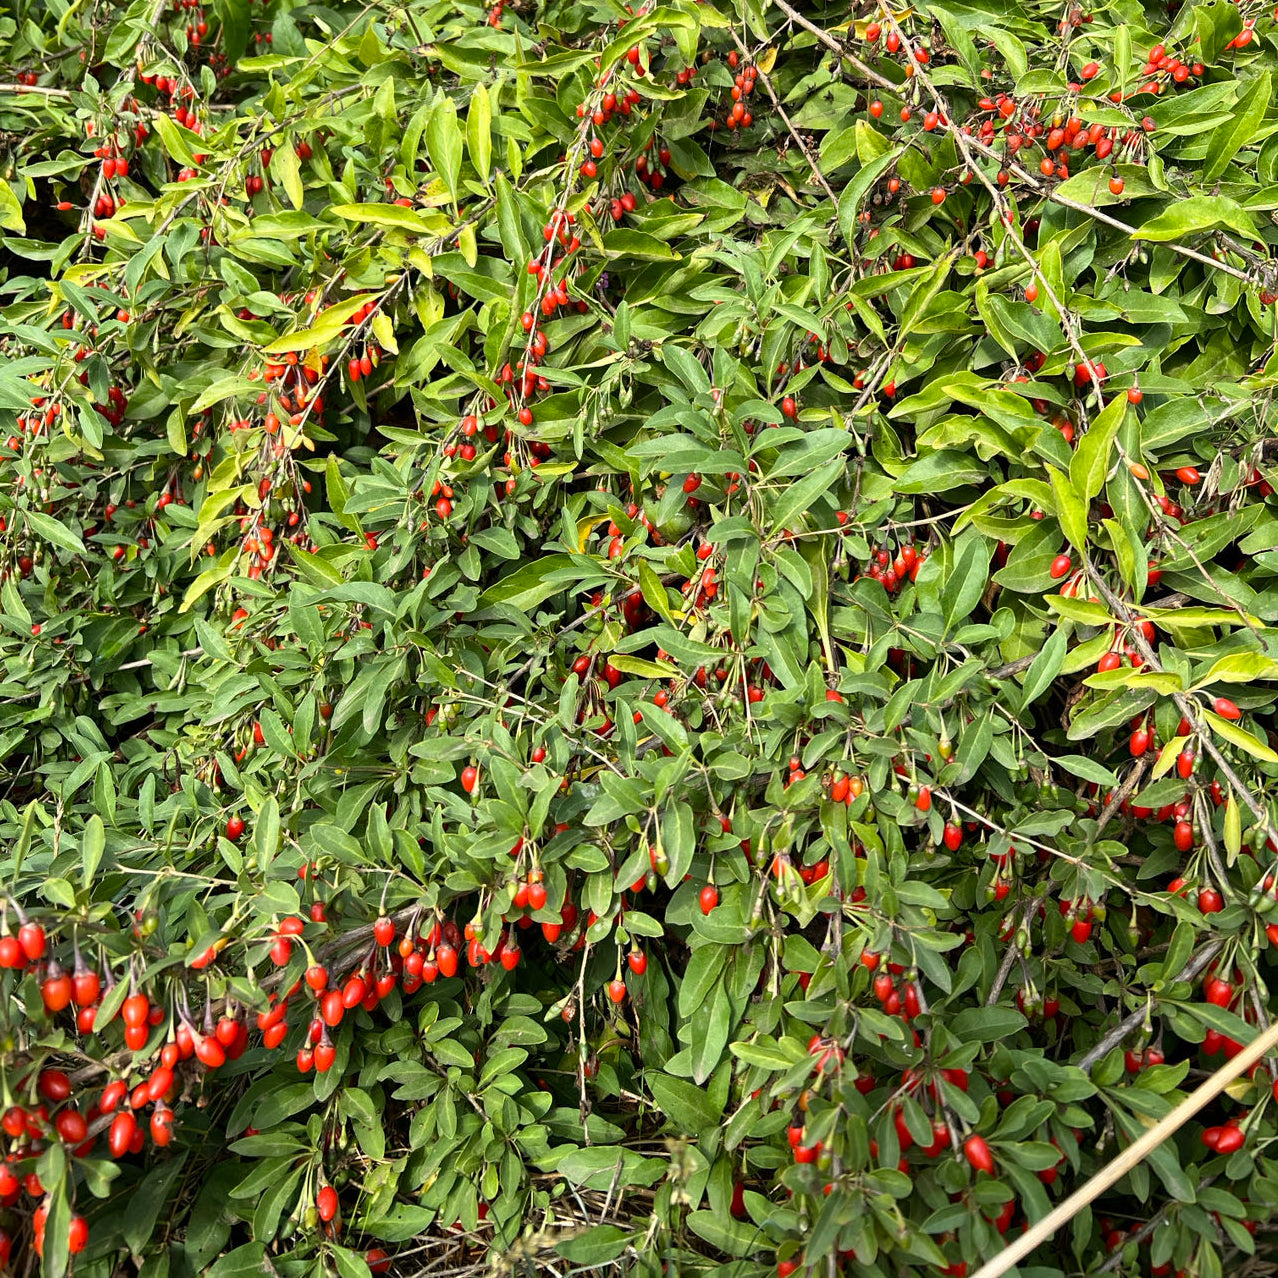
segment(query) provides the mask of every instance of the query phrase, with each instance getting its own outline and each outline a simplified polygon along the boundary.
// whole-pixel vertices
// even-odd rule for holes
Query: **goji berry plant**
[[[1278,141],[1272,109],[1275,15],[1254,0],[1080,5],[681,0],[619,2],[15,0],[0,18],[0,442],[0,1270],[150,1278],[481,1273],[965,1275],[992,1258],[1269,1027],[1278,930],[1278,513],[1274,420]],[[1031,1253],[1028,1274],[1271,1273],[1278,1065],[1263,1060]]]

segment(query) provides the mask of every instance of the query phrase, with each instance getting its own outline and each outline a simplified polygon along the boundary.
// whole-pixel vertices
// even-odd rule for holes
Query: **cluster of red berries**
[[[286,482],[275,483],[269,474],[262,475],[258,482],[259,505],[251,510],[243,501],[237,501],[232,512],[238,519],[241,552],[247,563],[246,576],[251,580],[257,580],[278,560],[278,553],[283,541],[310,550],[315,546],[301,520],[305,512],[298,489],[304,494],[312,491],[310,482],[282,469],[280,477]],[[276,460],[273,465],[286,468],[283,445],[277,442],[273,449]],[[216,546],[210,543],[205,552],[216,553]]]
[[[642,102],[642,96],[637,89],[629,88],[620,95],[610,91],[602,95],[599,106],[592,111],[586,103],[579,103],[576,108],[576,116],[583,119],[588,116],[596,129],[604,128],[617,114],[626,117],[631,115],[635,106]],[[636,53],[636,60],[632,61],[632,65],[637,65],[637,51],[631,51]],[[642,76],[643,72],[641,67],[635,73]]]
[[[1151,77],[1128,97],[1137,94],[1160,94],[1167,85],[1181,85],[1192,79],[1198,79],[1204,74],[1205,68],[1203,62],[1186,63],[1168,52],[1163,44],[1157,44],[1151,49],[1146,62],[1139,73],[1142,77]]]
[[[1068,178],[1070,172],[1069,151],[1084,152],[1090,148],[1098,160],[1130,158],[1136,162],[1143,154],[1145,133],[1153,130],[1153,121],[1146,117],[1142,129],[1121,130],[1116,126],[1106,126],[1097,122],[1089,125],[1077,114],[1066,119],[1054,118],[1050,128],[1036,121],[1024,128],[1024,136],[1029,143],[1043,136],[1044,155],[1038,168],[1044,177]],[[1124,180],[1116,172],[1110,177],[1109,188],[1112,194],[1121,195],[1124,189]]]
[[[697,550],[697,561],[701,567],[680,587],[683,593],[690,596],[693,608],[699,610],[708,606],[718,596],[720,585],[716,569],[712,563],[706,562],[713,556],[715,548],[711,542],[703,541]],[[762,689],[758,689],[758,700],[762,700]],[[687,479],[683,487],[687,492]]]
[[[203,125],[194,108],[196,92],[193,85],[180,83],[174,76],[156,75],[152,72],[143,72],[140,77],[144,83],[154,86],[158,93],[168,97],[175,105],[172,113],[174,121],[198,135],[202,134]]]
[[[460,444],[454,439],[447,441],[442,450],[444,456],[450,458],[456,455],[466,462],[474,460],[477,450],[474,441],[481,433],[487,442],[495,443],[502,438],[502,431],[495,423],[486,423],[481,415],[468,413],[459,421],[458,432],[461,438]],[[495,402],[489,401],[489,407],[495,406]]]
[[[33,396],[32,401],[33,411],[18,415],[16,419],[17,434],[7,439],[7,447],[14,451],[20,451],[22,446],[22,436],[29,434],[33,440],[47,434],[52,425],[63,411],[61,402],[42,396]],[[24,482],[25,477],[20,475],[18,479],[19,486]],[[114,400],[111,408],[114,412]]]
[[[729,93],[731,104],[726,110],[724,124],[729,130],[737,131],[749,128],[753,122],[753,113],[747,108],[746,101],[754,91],[758,72],[757,67],[749,61],[740,66],[740,56],[736,50],[731,50],[727,56],[727,62],[730,69],[734,71],[734,81]],[[715,127],[717,121],[711,120],[711,127]]]
[[[321,357],[318,369],[311,364],[300,359],[296,352],[287,352],[281,362],[267,361],[261,375],[270,388],[259,393],[257,403],[262,406],[272,403],[289,416],[289,424],[300,427],[306,411],[322,418],[324,410],[323,397],[317,394],[312,396],[310,388],[316,385],[327,369],[329,361],[327,356]],[[268,436],[277,434],[280,428],[279,416],[272,408],[263,415],[262,426]],[[233,428],[248,429],[252,423],[241,421],[233,423]]]
[[[633,213],[638,205],[635,195],[631,191],[626,191],[620,197],[611,199],[608,206],[610,216],[614,222],[620,222],[627,213]]]
[[[602,94],[596,107],[592,109],[588,102],[579,103],[576,108],[577,118],[588,119],[593,130],[602,130],[617,116],[629,117],[635,108],[642,100],[642,96],[637,89],[630,87],[619,95],[611,90]],[[597,161],[605,156],[606,144],[597,131],[586,140],[589,154],[579,167],[579,174],[589,180],[594,179],[598,172]],[[640,48],[636,46],[628,52],[628,59],[636,75],[642,76],[646,73],[641,61]],[[605,87],[612,74],[608,74],[600,82],[600,88]],[[619,25],[624,28],[624,19]]]
[[[882,547],[875,552],[863,575],[880,582],[888,593],[893,593],[902,587],[906,581],[915,582],[928,556],[926,548],[921,550],[911,543],[902,546],[894,557],[888,547]]]
[[[539,299],[538,306],[545,319],[553,318],[557,311],[569,305],[568,276],[562,272],[569,258],[579,250],[581,241],[575,230],[576,216],[564,208],[555,208],[542,230],[548,248],[527,264],[527,272],[537,278]],[[533,348],[540,341],[544,343],[544,335],[534,336],[535,318],[531,312],[525,312],[520,321],[525,333],[529,334],[529,355],[539,357]],[[577,300],[574,308],[580,313],[586,313],[588,307],[584,300]],[[561,275],[557,281],[554,276],[555,267],[561,268]],[[513,377],[498,379],[507,384],[514,381]]]
[[[144,1152],[147,1133],[135,1116],[148,1105],[154,1106],[149,1125],[152,1142],[160,1148],[170,1144],[173,1133],[173,1114],[168,1102],[176,1096],[174,1070],[182,1056],[176,1041],[167,1044],[161,1065],[130,1091],[124,1079],[111,1080],[84,1113],[73,1099],[73,1083],[62,1070],[44,1067],[34,1076],[13,1080],[19,1093],[34,1086],[34,1094],[28,1102],[11,1104],[0,1119],[0,1127],[13,1143],[0,1163],[0,1207],[13,1208],[23,1193],[40,1202],[32,1217],[36,1253],[43,1255],[44,1233],[49,1210],[47,1191],[35,1170],[19,1177],[18,1164],[36,1158],[52,1140],[58,1142],[77,1159],[90,1157],[98,1141],[92,1130],[103,1118],[112,1117],[105,1127],[110,1155],[116,1160]],[[78,1213],[71,1218],[68,1242],[71,1255],[83,1251],[88,1241],[88,1225]],[[136,1022],[135,1000],[142,999],[141,1023],[145,1028],[148,1006],[144,995],[133,995],[124,1002],[124,1016]],[[0,1229],[0,1269],[10,1260],[11,1239]]]
[[[380,364],[384,354],[379,344],[369,338],[367,331],[355,339],[354,346],[361,349],[358,354],[352,352],[347,365],[347,372],[350,382],[355,383],[368,378]],[[351,318],[352,324],[361,325],[376,309],[377,305],[376,300],[372,300],[359,309]]]
[[[1231,977],[1227,970],[1223,975],[1214,961],[1208,968],[1203,981],[1203,998],[1208,1004],[1227,1010],[1231,1010],[1245,1022],[1253,1025],[1257,1023],[1256,1010],[1251,1000],[1246,998],[1244,977],[1236,970]],[[1230,1060],[1242,1051],[1244,1044],[1214,1029],[1208,1031],[1202,1043],[1203,1054],[1212,1057],[1223,1054]],[[1247,1072],[1246,1078],[1253,1079],[1262,1062],[1255,1062]],[[1207,1132],[1203,1132],[1203,1138],[1208,1147],[1216,1149]],[[1273,1085],[1274,1096],[1278,1101],[1278,1080]],[[1235,1121],[1231,1124],[1235,1127],[1239,1124]],[[1232,1149],[1216,1152],[1232,1152]]]
[[[1124,639],[1116,635],[1113,647],[1098,660],[1097,671],[1103,673],[1118,669],[1123,666],[1125,661],[1134,669],[1138,669],[1144,664],[1144,659],[1138,650],[1129,639]],[[1152,644],[1154,640],[1154,625],[1146,618],[1140,618],[1133,623],[1135,627],[1144,637],[1147,643]],[[1156,584],[1156,580],[1151,576],[1150,581]]]
[[[202,7],[190,4],[188,0],[183,0],[181,7],[188,10],[194,9],[194,20],[188,23],[186,29],[187,40],[194,49],[200,47],[209,30],[208,24]]]

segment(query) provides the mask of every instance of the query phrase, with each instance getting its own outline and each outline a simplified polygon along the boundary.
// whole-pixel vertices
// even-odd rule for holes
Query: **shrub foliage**
[[[475,1272],[487,1255],[518,1272],[965,1274],[1092,1175],[1269,1022],[1274,916],[1278,529],[1271,431],[1278,161],[1269,6],[1208,0],[1162,5],[931,2],[903,11],[776,0],[318,3],[18,0],[0,20],[3,268],[0,387],[0,834],[3,838],[1,1247],[21,1274],[200,1276]],[[1024,1272],[1216,1275],[1254,1249],[1278,1197],[1272,1073],[1263,1063],[1036,1251]]]

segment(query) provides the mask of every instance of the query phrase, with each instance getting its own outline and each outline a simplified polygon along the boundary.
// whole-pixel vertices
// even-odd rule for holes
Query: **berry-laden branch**
[[[1225,6],[1185,66],[1187,19],[1147,15],[1149,59],[1129,55],[1124,28],[1045,0],[968,25],[874,5],[839,19],[802,0],[714,10],[687,0],[548,23],[517,5],[352,7],[334,26],[305,7],[179,3],[148,37],[101,10],[26,14],[7,79],[57,91],[1,96],[15,162],[0,218],[27,221],[0,321],[0,406],[18,404],[0,456],[0,836],[10,897],[0,927],[0,1261],[93,1236],[96,1265],[148,1264],[184,1238],[196,1266],[489,1267],[515,1255],[536,1271],[631,1266],[640,1255],[699,1272],[739,1261],[801,1278],[855,1269],[869,1252],[962,1278],[1092,1178],[1152,1091],[1271,1031],[1278,865],[1263,848],[1274,798],[1266,744],[1274,709],[1264,593],[1274,491],[1261,475],[1272,312],[1231,303],[1267,270],[1263,133],[1275,27]],[[1217,1099],[1222,1126],[1184,1127],[1159,1156],[1212,1185],[1223,1229],[1171,1210],[1152,1244],[1188,1271],[1231,1264],[1228,1241],[1270,1215],[1262,1161],[1278,1123],[1263,1070]],[[1043,1238],[1030,1264],[1091,1273],[1111,1260],[1115,1228]],[[211,1173],[172,1181],[161,1226],[146,1238],[127,1195],[170,1174],[177,1154]],[[1111,383],[1097,356],[1124,344],[1121,438],[1097,455]],[[1193,205],[1192,248],[1160,246],[1178,216],[1158,167]],[[1183,91],[1204,108],[1200,138],[1161,124]],[[1167,616],[1237,580],[1236,611]],[[1095,1199],[1097,1218],[1134,1216],[1119,1182]],[[1198,686],[1219,660],[1239,704]],[[1092,183],[1124,205],[1074,212]],[[1179,728],[1170,671],[1198,712]],[[28,208],[50,185],[60,218]]]

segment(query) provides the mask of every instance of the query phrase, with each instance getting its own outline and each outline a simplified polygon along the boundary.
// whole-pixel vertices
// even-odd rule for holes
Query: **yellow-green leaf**
[[[472,163],[482,181],[487,186],[491,168],[492,146],[491,130],[492,118],[492,106],[487,86],[481,82],[473,90],[467,117],[466,132],[467,149]]]
[[[154,114],[154,124],[164,148],[169,157],[184,167],[195,167],[194,154],[187,141],[187,136],[195,137],[179,127],[175,121],[161,111]]]
[[[1087,543],[1087,509],[1085,501],[1075,489],[1069,477],[1055,467],[1048,467],[1049,478],[1058,507],[1058,518],[1065,536],[1078,551],[1085,554]]]
[[[613,667],[623,673],[645,678],[669,678],[675,676],[678,672],[677,668],[669,663],[653,661],[622,654],[614,654],[607,659]]]
[[[200,573],[187,589],[179,608],[179,612],[186,612],[205,594],[230,576],[234,570],[235,558],[233,554],[225,556],[226,562],[218,564]]]
[[[477,262],[477,243],[475,231],[473,224],[466,224],[458,233],[457,240],[459,249],[464,259],[469,266],[474,267]]]
[[[1278,661],[1259,652],[1242,652],[1229,654],[1217,660],[1201,679],[1194,684],[1195,689],[1217,682],[1245,684],[1259,679],[1272,679],[1278,677]]]
[[[1278,763],[1278,755],[1269,746],[1237,724],[1211,712],[1203,712],[1203,719],[1220,737],[1243,750],[1254,758],[1271,763]]]
[[[1156,780],[1166,774],[1174,764],[1188,741],[1187,737],[1177,736],[1168,741],[1162,748],[1151,772],[1151,780]]]
[[[370,223],[415,234],[435,236],[446,234],[452,225],[444,214],[423,212],[415,209],[391,203],[367,203],[363,204],[345,204],[333,206],[330,211],[342,219],[358,223]]]
[[[1258,618],[1248,616],[1247,618],[1232,610],[1192,607],[1188,608],[1168,609],[1150,608],[1145,610],[1146,614],[1159,628],[1167,630],[1198,629],[1209,626],[1240,626],[1250,624],[1260,629],[1266,624]]]
[[[373,314],[371,321],[372,330],[379,344],[388,352],[392,354],[397,354],[399,350],[395,335],[393,322],[388,314],[380,309]]]
[[[1104,605],[1088,600],[1064,597],[1058,594],[1046,595],[1046,601],[1051,609],[1060,615],[1081,624],[1097,626],[1105,626],[1114,624],[1113,619]]]
[[[301,210],[304,202],[304,190],[300,170],[300,160],[292,145],[285,144],[276,147],[273,151],[269,168],[272,177],[282,185],[294,209]]]
[[[264,354],[277,354],[323,347],[340,335],[349,324],[351,315],[376,295],[362,294],[337,303],[320,313],[310,328],[282,336],[262,348]]]
[[[16,232],[21,235],[26,233],[25,221],[23,217],[21,204],[7,182],[0,181],[0,228]]]
[[[1113,444],[1124,418],[1128,403],[1124,393],[1115,395],[1093,422],[1078,444],[1070,465],[1070,478],[1073,486],[1084,500],[1090,500],[1101,492],[1109,469]]]
[[[437,176],[442,180],[454,202],[458,197],[462,152],[461,131],[457,122],[456,108],[451,98],[443,97],[437,104],[431,115],[426,128],[426,143],[432,166]]]

